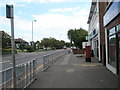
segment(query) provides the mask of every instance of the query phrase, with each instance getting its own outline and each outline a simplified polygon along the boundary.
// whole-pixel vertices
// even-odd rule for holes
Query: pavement
[[[114,74],[110,71],[97,60],[93,58],[91,62],[85,62],[85,58],[80,56],[79,54],[73,54],[71,53],[64,56],[56,62],[48,69],[46,71],[37,73],[36,76],[37,79],[27,87],[30,88],[118,88],[118,79],[117,75]]]

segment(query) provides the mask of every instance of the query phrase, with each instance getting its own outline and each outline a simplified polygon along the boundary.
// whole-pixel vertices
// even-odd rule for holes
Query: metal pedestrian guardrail
[[[35,76],[35,64],[36,60],[32,60],[28,62],[27,62],[24,64],[16,65],[16,88],[26,88],[35,78],[34,74]],[[0,71],[0,75],[2,75],[0,85],[0,89],[13,88],[13,86],[12,81],[13,83],[12,79],[13,81],[12,72],[12,68],[7,69],[2,71]]]
[[[37,60],[37,59],[32,60],[27,62],[23,64],[16,65],[16,88],[25,88],[33,82],[36,78],[35,76],[37,72],[41,70],[41,71],[45,71],[46,70],[56,61],[64,55],[70,52],[67,50],[63,50],[61,51],[57,51],[54,53],[50,53],[52,54],[45,55],[40,59]],[[8,69],[1,71],[0,72],[1,77],[0,78],[1,82],[0,80],[0,89],[13,88],[13,81],[12,68],[8,68]],[[43,60],[42,61],[42,62],[39,61]]]
[[[52,54],[44,55],[43,58],[43,69],[42,70],[44,71],[48,69],[52,64],[64,55],[70,52],[67,50],[63,50],[65,51],[60,51]]]

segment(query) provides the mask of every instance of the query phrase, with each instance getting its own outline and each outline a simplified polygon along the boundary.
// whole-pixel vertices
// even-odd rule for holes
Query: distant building
[[[86,46],[90,46],[90,42],[82,42],[82,47],[84,50]]]
[[[16,39],[15,40],[15,45],[18,50],[20,46],[20,44],[25,44],[23,45],[28,46],[30,44],[28,42],[20,38]]]

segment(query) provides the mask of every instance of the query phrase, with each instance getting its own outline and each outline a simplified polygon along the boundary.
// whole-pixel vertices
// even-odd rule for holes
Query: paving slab
[[[64,56],[56,62],[48,69],[46,71],[37,73],[36,77],[38,78],[27,88],[118,88],[118,80],[117,75],[114,74],[110,71],[104,66],[101,63],[100,64],[98,60],[93,58],[92,61],[93,62],[85,62],[85,58],[80,56],[80,55],[70,53]]]

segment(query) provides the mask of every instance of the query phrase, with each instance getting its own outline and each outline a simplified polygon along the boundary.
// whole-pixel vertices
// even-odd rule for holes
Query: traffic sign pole
[[[12,52],[12,63],[13,71],[12,69],[13,73],[12,71],[13,79],[13,88],[16,88],[16,73],[15,64],[16,66],[15,59],[15,47],[14,34],[14,14],[13,5],[6,5],[6,18],[12,19],[11,20],[11,38]]]
[[[14,34],[14,22],[13,9],[13,5],[11,5],[11,17],[12,15],[11,20],[11,31],[12,41],[11,39],[12,43],[12,56],[13,62],[12,60],[13,64],[13,88],[16,88],[16,76],[15,63],[15,47]]]

